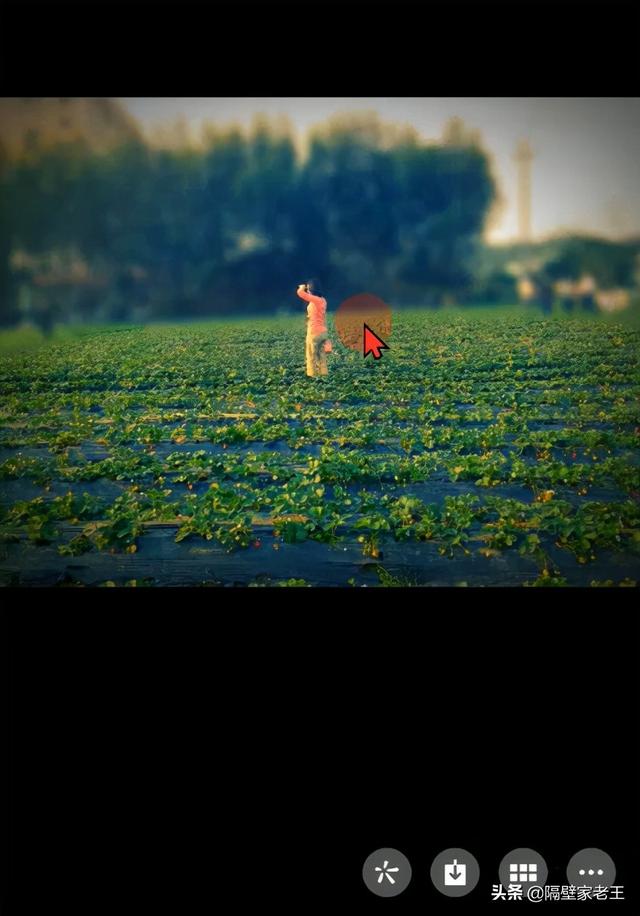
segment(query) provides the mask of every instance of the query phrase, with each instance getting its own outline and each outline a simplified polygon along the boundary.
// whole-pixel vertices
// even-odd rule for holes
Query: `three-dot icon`
[[[601,849],[593,848],[585,848],[574,855],[569,862],[567,868],[567,877],[570,884],[588,887],[601,886],[611,886],[615,884],[616,872],[615,864],[610,856]]]

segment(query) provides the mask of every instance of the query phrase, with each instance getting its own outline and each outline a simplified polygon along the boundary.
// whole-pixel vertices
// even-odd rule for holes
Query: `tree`
[[[639,245],[620,243],[598,238],[575,236],[557,242],[557,251],[551,257],[547,266],[547,273],[556,280],[578,280],[585,274],[593,276],[599,287],[604,289],[618,287],[630,288],[633,284],[634,259]]]
[[[13,216],[12,179],[7,151],[0,140],[0,326],[5,326],[14,322],[17,317],[17,311],[14,299],[13,280],[9,262],[13,245],[12,216]]]
[[[353,121],[343,116],[331,120],[312,135],[308,157],[303,170],[305,203],[311,210],[309,217],[326,225],[326,254],[331,265],[343,276],[346,283],[356,288],[367,288],[385,281],[387,262],[399,251],[395,208],[397,187],[392,142],[393,133],[375,116],[362,115]]]
[[[438,301],[447,293],[463,294],[472,281],[472,268],[476,250],[480,242],[484,221],[495,192],[486,157],[476,148],[425,147],[416,149],[405,149],[398,152],[400,195],[399,231],[402,256],[398,265],[398,278],[414,296],[426,290]]]
[[[423,145],[414,129],[386,123],[373,114],[334,117],[311,133],[308,156],[300,162],[290,127],[258,117],[248,130],[207,126],[200,149],[177,138],[170,148],[149,146],[136,137],[97,153],[84,139],[43,148],[34,134],[23,158],[0,176],[4,186],[0,248],[4,272],[0,279],[6,288],[13,276],[7,267],[11,252],[26,252],[35,270],[70,274],[68,279],[43,288],[39,299],[71,312],[122,320],[146,300],[153,316],[209,314],[226,311],[267,311],[280,306],[298,281],[313,274],[322,278],[335,299],[368,288],[397,302],[440,301],[447,295],[464,296],[471,286],[478,243],[494,191],[486,156],[475,143],[454,133],[445,145]],[[57,261],[66,265],[62,271],[45,263]]]

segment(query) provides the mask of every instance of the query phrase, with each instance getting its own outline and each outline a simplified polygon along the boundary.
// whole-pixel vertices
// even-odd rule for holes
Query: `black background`
[[[123,593],[73,591],[41,592],[50,609],[15,609],[10,613],[12,689],[12,884],[26,913],[46,901],[60,901],[68,913],[84,913],[89,905],[157,907],[183,913],[201,905],[219,906],[230,891],[236,906],[275,905],[280,910],[375,912],[433,912],[531,904],[489,903],[501,857],[518,846],[531,846],[548,860],[550,884],[564,884],[568,858],[585,846],[603,847],[614,859],[627,901],[580,904],[637,912],[637,728],[635,592],[541,591],[389,590],[314,593],[280,589],[277,598],[247,589],[244,609],[236,591],[208,590]],[[361,866],[371,851],[388,846],[402,850],[413,865],[413,880],[404,894],[389,901],[372,896],[362,883]],[[428,871],[435,855],[451,845],[466,848],[480,860],[480,885],[459,901],[442,897],[431,884]]]
[[[206,96],[471,96],[623,96],[637,94],[637,34],[640,18],[636,4],[622,0],[592,3],[575,0],[539,0],[535,2],[437,2],[397,0],[389,4],[351,0],[296,3],[244,2],[131,2],[127,0],[95,0],[90,4],[5,0],[0,11],[0,26],[6,36],[0,57],[0,87],[4,95]]]
[[[9,716],[7,720],[9,881],[2,882],[3,913],[58,911],[87,914],[108,905],[123,910],[193,912],[203,907],[238,912],[257,906],[287,912],[477,912],[531,904],[488,902],[501,858],[511,849],[528,845],[546,857],[550,884],[563,884],[566,862],[581,847],[600,846],[614,858],[627,901],[571,904],[638,913],[638,800],[637,591],[461,590],[319,592],[209,589],[200,591],[4,591]],[[4,35],[0,79],[4,95],[211,96],[329,95],[368,96],[620,96],[637,94],[636,50],[638,15],[629,4],[428,4],[256,5],[8,4],[1,15]],[[364,858],[383,845],[401,849],[413,864],[413,880],[404,895],[386,901],[369,894],[360,877]],[[440,896],[428,878],[434,855],[452,845],[466,848],[480,860],[480,885],[458,901]]]

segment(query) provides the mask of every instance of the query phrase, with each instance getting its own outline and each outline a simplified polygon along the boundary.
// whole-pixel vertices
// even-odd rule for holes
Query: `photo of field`
[[[616,220],[607,221],[607,195],[575,199],[560,180],[566,143],[590,176],[614,166],[589,115],[594,100],[400,100],[409,125],[385,121],[384,100],[367,100],[367,111],[332,110],[341,100],[235,100],[235,111],[256,119],[224,126],[227,100],[14,100],[3,101],[0,152],[3,215],[0,244],[0,585],[16,587],[563,587],[636,586],[640,578],[640,221],[634,201],[632,141],[618,145]],[[305,374],[309,326],[322,345],[326,317],[326,373]],[[180,104],[192,121],[157,133],[149,125],[158,111]],[[376,358],[363,356],[363,323],[390,345]],[[607,107],[611,125],[623,133],[634,99]],[[319,278],[316,304],[295,294],[312,277]],[[457,116],[455,104],[484,127],[486,138]],[[592,133],[592,145],[576,144],[577,126]],[[451,116],[437,137],[432,129],[446,108]],[[293,115],[293,126],[274,119],[281,107]],[[561,231],[566,212],[580,227]],[[563,143],[551,142],[566,121]]]

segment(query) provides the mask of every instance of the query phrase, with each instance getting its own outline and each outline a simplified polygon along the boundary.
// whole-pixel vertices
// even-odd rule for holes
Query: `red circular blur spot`
[[[391,309],[383,300],[372,294],[364,292],[350,297],[342,302],[338,307],[335,313],[334,321],[336,332],[342,344],[350,349],[363,352],[364,330],[365,323],[379,338],[386,341],[391,334]]]

